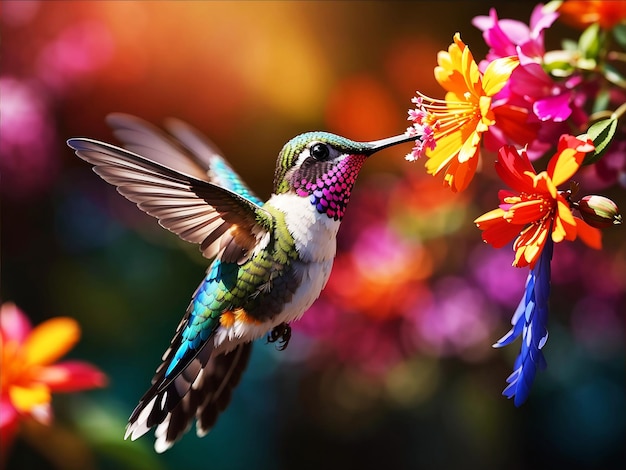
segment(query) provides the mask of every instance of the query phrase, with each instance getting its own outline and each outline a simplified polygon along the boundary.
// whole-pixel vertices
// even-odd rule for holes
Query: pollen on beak
[[[370,150],[366,153],[368,156],[383,149],[403,143],[413,142],[420,137],[418,136],[410,136],[406,134],[402,134],[396,136],[374,141],[366,143]]]

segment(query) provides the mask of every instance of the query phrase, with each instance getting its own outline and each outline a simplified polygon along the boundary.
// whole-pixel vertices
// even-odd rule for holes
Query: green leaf
[[[578,45],[579,49],[585,58],[597,58],[600,47],[599,26],[597,23],[593,23],[582,33],[579,39]]]
[[[596,122],[590,127],[587,132],[588,137],[594,142],[595,150],[593,154],[588,154],[583,163],[585,165],[594,163],[600,159],[600,158],[607,149],[617,129],[618,119],[613,117]]]
[[[626,88],[626,79],[613,65],[606,63],[603,68],[604,77],[610,82],[622,88]]]
[[[626,24],[621,23],[616,26],[613,30],[613,34],[614,38],[619,45],[624,49],[626,49]]]

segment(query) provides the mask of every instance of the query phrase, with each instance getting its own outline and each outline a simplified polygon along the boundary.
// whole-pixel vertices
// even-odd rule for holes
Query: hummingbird
[[[211,260],[205,276],[199,284],[147,390],[130,416],[124,437],[135,440],[156,427],[154,449],[160,453],[168,449],[188,431],[196,420],[196,434],[201,438],[213,428],[220,413],[225,410],[248,362],[253,341],[264,336],[284,349],[290,341],[290,323],[300,318],[318,297],[328,280],[336,252],[336,237],[358,175],[366,159],[377,151],[417,139],[406,134],[370,142],[358,142],[323,131],[303,133],[288,141],[279,153],[274,174],[273,191],[267,202],[256,196],[229,164],[214,144],[195,128],[180,120],[167,119],[163,130],[139,118],[115,112],[106,118],[122,147],[89,138],[70,138],[67,143],[79,157],[92,165],[95,172],[146,213],[158,219],[159,224],[184,240],[198,245],[203,256]]]

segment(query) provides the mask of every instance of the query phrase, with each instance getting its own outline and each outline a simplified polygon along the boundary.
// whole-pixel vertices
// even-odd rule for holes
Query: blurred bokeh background
[[[479,60],[487,48],[470,18],[488,13],[490,2],[241,2],[3,1],[2,6],[1,130],[2,154],[2,301],[14,301],[37,323],[54,316],[69,315],[81,322],[82,340],[69,356],[91,361],[110,376],[108,388],[75,395],[54,395],[55,423],[50,429],[24,425],[8,459],[8,469],[168,469],[511,468],[621,468],[625,461],[626,411],[625,381],[626,237],[620,228],[604,231],[605,250],[596,252],[577,242],[559,244],[554,251],[548,370],[539,374],[529,401],[518,409],[501,395],[519,345],[496,351],[490,346],[510,328],[510,318],[521,295],[527,271],[511,268],[512,251],[485,246],[471,220],[496,205],[499,182],[487,164],[464,194],[450,194],[418,164],[403,161],[411,147],[388,150],[369,161],[360,178],[339,236],[339,253],[327,290],[299,324],[286,352],[258,341],[250,366],[229,407],[208,437],[199,440],[192,432],[163,456],[152,452],[152,434],[132,443],[122,440],[126,419],[145,389],[207,265],[197,250],[164,230],[101,180],[64,145],[68,137],[83,136],[112,141],[103,117],[116,110],[135,114],[157,124],[170,115],[186,120],[210,136],[254,190],[263,197],[270,195],[275,157],[285,141],[306,130],[325,130],[368,141],[402,133],[407,126],[406,112],[416,88],[431,96],[443,96],[433,77],[437,51],[447,48],[457,30]],[[623,186],[603,186],[589,169],[580,181],[585,192],[601,192],[626,208]],[[528,21],[533,2],[498,2],[499,17]],[[559,23],[547,32],[548,49],[571,31]]]

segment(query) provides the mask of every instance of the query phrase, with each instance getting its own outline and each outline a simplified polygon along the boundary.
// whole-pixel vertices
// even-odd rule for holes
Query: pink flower
[[[472,20],[472,24],[483,32],[483,37],[486,43],[490,48],[485,60],[481,65],[481,69],[485,68],[489,62],[501,57],[516,56],[530,58],[542,58],[545,52],[543,31],[551,26],[558,17],[558,13],[548,10],[543,4],[539,4],[533,10],[530,20],[530,27],[520,21],[511,19],[499,19],[494,8],[490,9],[489,16],[477,16]]]
[[[556,80],[545,71],[543,65],[545,52],[544,39],[544,30],[552,25],[559,14],[540,4],[533,10],[529,26],[516,20],[498,18],[495,9],[491,9],[489,16],[474,17],[473,24],[483,31],[483,36],[490,49],[486,61],[480,62],[481,69],[486,67],[490,61],[500,57],[514,55],[519,59],[519,65],[512,73],[506,87],[494,97],[494,102],[528,113],[527,126],[538,129],[534,138],[528,140],[527,154],[532,161],[544,154],[562,134],[571,132],[571,125],[582,127],[589,119],[583,108],[587,96],[596,84],[584,82],[581,74],[574,74],[563,80]],[[503,135],[500,139],[496,136],[485,143],[486,147],[495,152],[501,145],[515,143],[506,141]]]
[[[586,122],[587,118],[581,108],[585,101],[584,96],[576,93],[582,82],[582,76],[575,75],[561,82],[556,82],[545,72],[539,63],[530,63],[520,67],[518,71],[511,76],[511,92],[520,96],[524,97],[525,101],[530,105],[534,115],[541,121],[563,122],[571,116],[580,123]]]
[[[2,187],[3,196],[8,196],[14,199],[25,199],[40,194],[50,186],[59,170],[60,162],[55,153],[57,136],[52,124],[54,121],[49,111],[47,98],[40,88],[31,82],[3,75],[0,79],[0,93],[2,94],[0,128],[1,171],[3,176]]]
[[[532,121],[541,123],[535,140],[529,143],[527,150],[529,158],[533,160],[543,155],[558,140],[559,136],[571,132],[572,127],[583,129],[588,121],[588,116],[584,108],[588,96],[594,95],[593,88],[597,86],[594,82],[584,82],[581,75],[575,74],[564,80],[557,81],[547,74],[539,63],[531,62],[519,66],[511,76],[509,85],[510,99],[524,102],[523,106],[527,107],[530,111]]]

